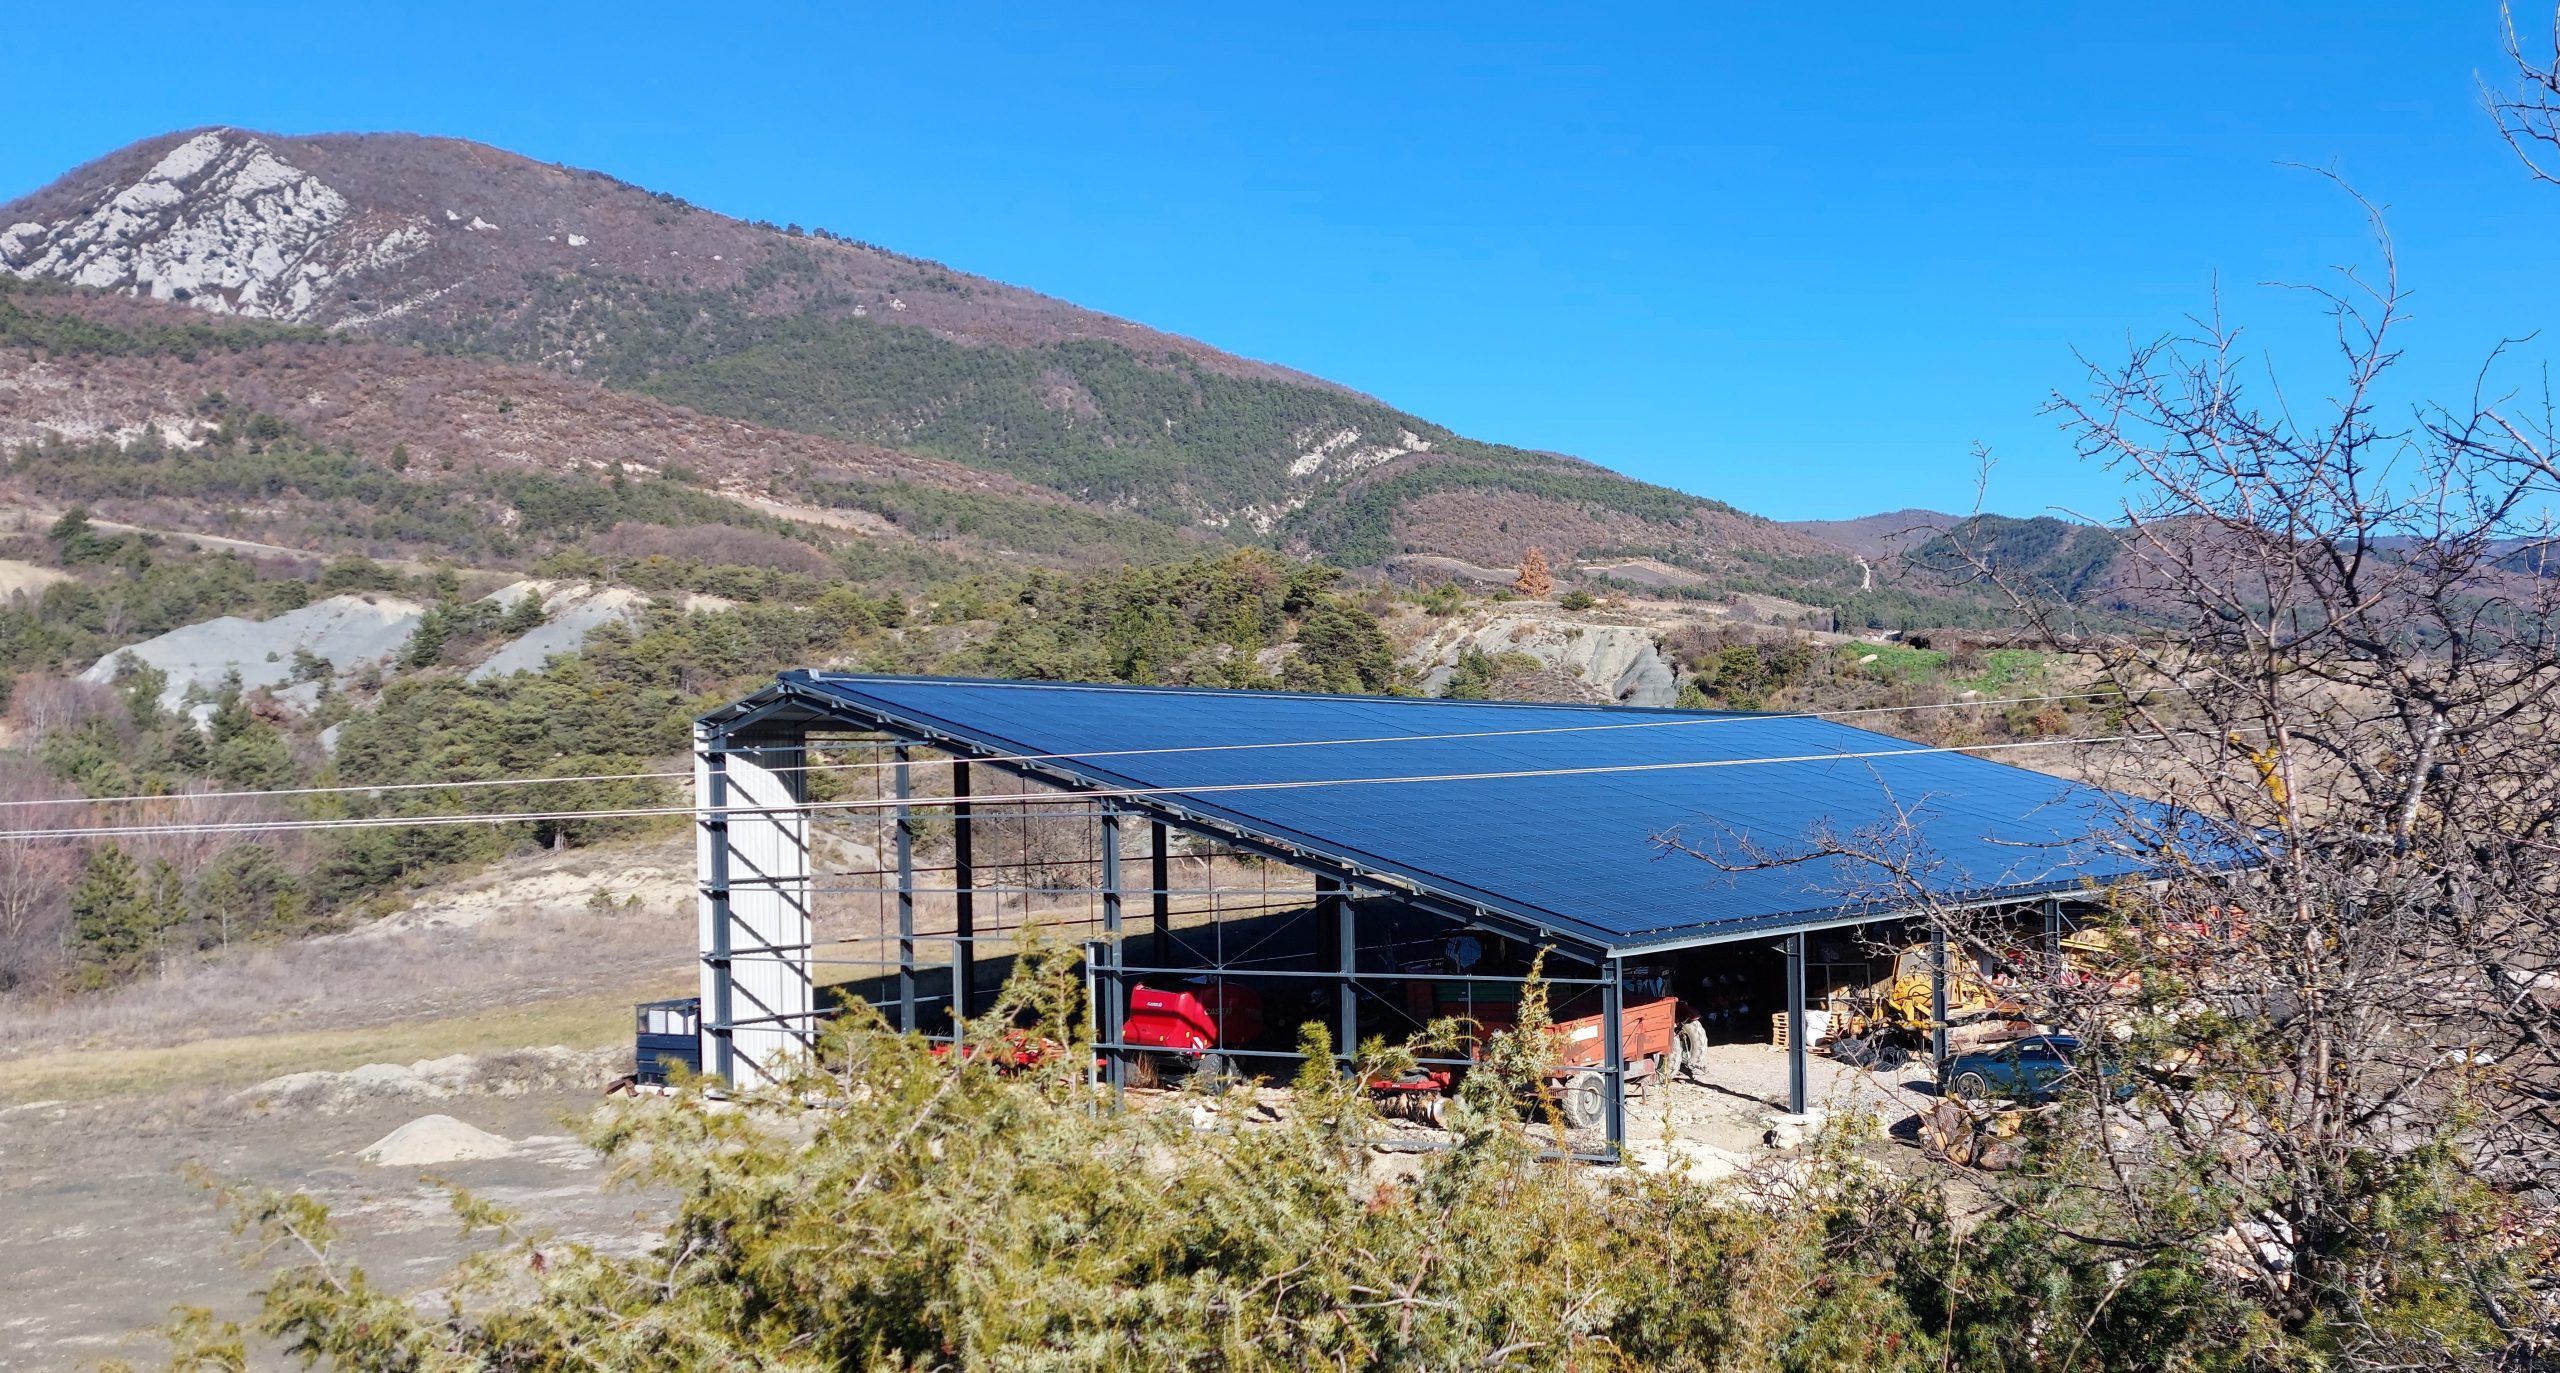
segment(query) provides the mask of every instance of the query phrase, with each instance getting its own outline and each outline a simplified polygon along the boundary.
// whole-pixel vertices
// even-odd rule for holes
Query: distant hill
[[[1893,557],[1927,542],[1933,537],[1967,518],[1943,512],[1911,508],[1851,519],[1802,520],[1783,522],[1785,527],[1807,537],[1828,542],[1869,558]]]
[[[1357,566],[1409,553],[1508,563],[1534,543],[1554,557],[1662,556],[1707,572],[1752,572],[1781,557],[1826,587],[1856,587],[1856,567],[1837,547],[1695,496],[1641,483],[1573,459],[1477,442],[1340,385],[827,232],[735,220],[594,172],[551,166],[470,142],[396,134],[291,137],[220,128],[172,133],[111,153],[0,209],[0,268],[19,276],[147,297],[216,314],[503,360],[658,398],[694,411],[964,465],[1168,526],[1293,546]],[[645,457],[648,434],[631,431],[632,456]]]
[[[1968,515],[1910,548],[1904,556],[1913,566],[1953,581],[1968,581],[1976,576],[1996,576],[2014,590],[2076,605],[2103,602],[2117,592],[2117,539],[2096,525],[2075,525],[2045,514],[2025,521],[2002,515]]]
[[[2012,591],[2097,614],[2102,622],[2120,617],[2140,618],[2159,609],[2158,588],[2146,588],[2124,561],[2118,540],[2104,529],[2048,516],[2021,518],[1989,514],[1964,515],[1912,508],[1851,519],[1788,522],[1790,530],[1840,546],[1872,562],[1880,579],[1892,584],[1976,595],[2004,604]]]

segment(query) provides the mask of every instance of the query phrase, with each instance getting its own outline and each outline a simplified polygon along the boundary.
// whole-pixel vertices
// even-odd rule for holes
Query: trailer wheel
[[[1566,1081],[1560,1093],[1562,1113],[1566,1124],[1574,1129],[1588,1129],[1601,1125],[1605,1112],[1605,1086],[1601,1073],[1584,1069],[1576,1073]]]
[[[1683,1070],[1696,1079],[1703,1073],[1707,1057],[1708,1038],[1704,1025],[1698,1020],[1689,1020],[1678,1027],[1675,1038]]]
[[[1665,1083],[1677,1078],[1685,1072],[1687,1064],[1685,1048],[1675,1030],[1664,1051],[1656,1058],[1656,1072],[1661,1081]]]

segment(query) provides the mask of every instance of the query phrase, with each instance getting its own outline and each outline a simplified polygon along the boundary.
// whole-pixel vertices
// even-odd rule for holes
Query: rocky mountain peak
[[[425,220],[360,213],[346,195],[289,161],[261,137],[227,128],[185,135],[131,179],[112,180],[50,217],[21,220],[0,231],[0,266],[23,278],[48,278],[190,304],[215,312],[297,322],[313,317],[330,287],[369,269],[400,263],[428,246]]]
[[[916,327],[965,344],[1024,348],[1081,339],[1181,357],[1214,372],[1337,389],[1329,383],[843,236],[738,220],[611,177],[457,139],[397,133],[290,135],[213,127],[162,136],[119,149],[0,209],[0,271],[187,303],[210,311],[365,332],[375,337],[492,352],[575,371],[602,331],[631,326],[647,339],[692,328],[706,315],[725,319],[856,318]],[[528,299],[527,281],[545,282],[543,300]]]

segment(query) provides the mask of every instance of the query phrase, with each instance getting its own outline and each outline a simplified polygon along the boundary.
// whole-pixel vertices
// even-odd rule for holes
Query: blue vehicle
[[[1944,1086],[1947,1095],[1978,1101],[2006,1099],[2030,1103],[2051,1101],[2069,1089],[2087,1057],[2078,1038],[2066,1035],[2030,1035],[1997,1047],[1951,1057],[1946,1067]],[[2103,1078],[2114,1078],[2113,1064],[2094,1065]]]

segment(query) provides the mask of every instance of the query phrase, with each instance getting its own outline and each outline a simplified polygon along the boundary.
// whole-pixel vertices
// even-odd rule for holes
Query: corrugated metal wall
[[[809,842],[804,751],[801,747],[730,748],[722,736],[696,726],[697,870],[704,878],[699,902],[704,1068],[742,1087],[777,1080],[794,1072],[814,1025],[812,983],[807,951],[811,940]]]

